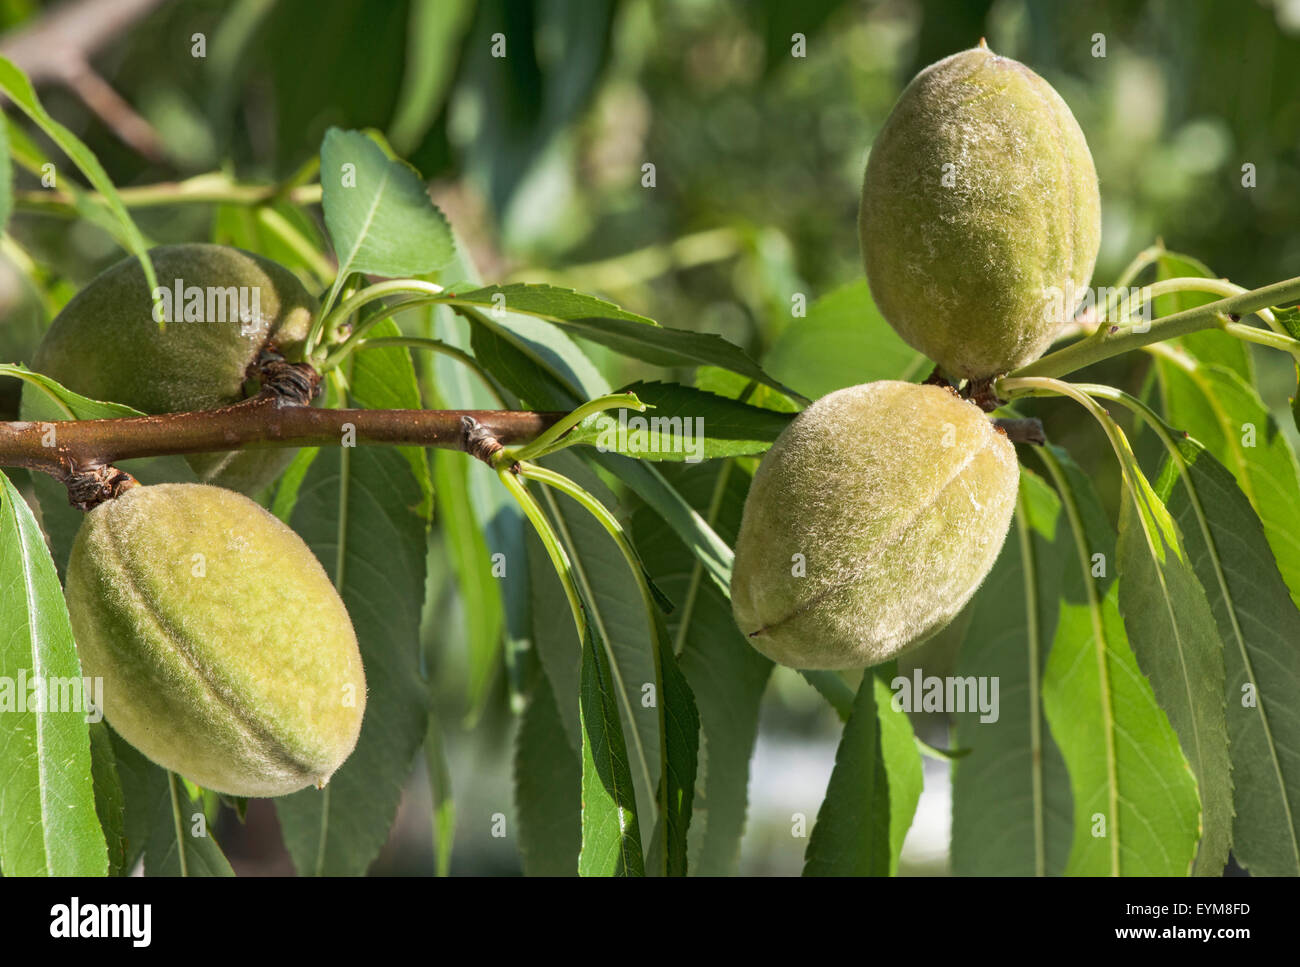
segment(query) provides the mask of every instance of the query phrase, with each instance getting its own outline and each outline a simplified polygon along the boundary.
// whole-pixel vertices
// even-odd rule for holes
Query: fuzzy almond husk
[[[244,397],[244,378],[269,340],[288,358],[295,359],[303,347],[317,303],[292,273],[275,262],[235,248],[210,244],[182,244],[156,247],[150,251],[160,287],[173,291],[177,280],[204,293],[204,320],[184,321],[184,305],[172,306],[176,318],[161,329],[153,317],[153,301],[139,260],[132,256],[117,262],[85,286],[56,317],[34,356],[33,368],[88,398],[125,404],[148,414],[211,409],[235,403]],[[266,449],[192,455],[188,459],[199,479],[252,494],[268,485],[294,457],[293,448]],[[244,320],[230,313],[227,295],[243,288],[249,304],[256,289],[259,313]],[[214,294],[208,319],[208,290]]]
[[[201,484],[163,484],[134,488],[88,512],[75,540],[67,571],[65,596],[85,676],[103,677],[105,716],[115,731],[154,762],[212,790],[236,796],[277,796],[324,784],[355,748],[365,707],[366,684],[356,637],[343,602],[312,552],[295,532],[248,498],[232,491]]]
[[[791,422],[761,461],[750,488],[735,549],[731,594],[735,620],[755,648],[778,663],[799,669],[842,669],[880,664],[928,638],[948,624],[981,585],[1003,546],[1016,500],[1019,472],[1014,446],[977,407],[939,386],[882,381],[836,391],[814,403]]]
[[[950,377],[977,379],[1005,373],[1040,356],[1079,303],[1091,278],[1100,242],[1100,200],[1097,174],[1083,133],[1066,103],[1044,79],[1014,59],[997,56],[982,46],[950,56],[923,70],[903,91],[871,149],[864,178],[859,219],[862,254],[871,292],[882,314],[907,343],[936,362]]]

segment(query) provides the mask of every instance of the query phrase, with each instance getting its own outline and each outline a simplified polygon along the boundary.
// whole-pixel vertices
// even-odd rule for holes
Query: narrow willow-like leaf
[[[336,583],[358,637],[368,690],[365,715],[357,747],[322,790],[311,788],[275,800],[286,845],[300,873],[319,875],[363,875],[386,841],[405,783],[427,730],[428,697],[419,672],[419,629],[425,583],[426,523],[417,511],[424,496],[405,456],[387,448],[322,448],[302,484],[291,521]]]
[[[650,407],[644,414],[622,410],[593,414],[561,439],[562,446],[586,445],[640,459],[694,463],[721,457],[755,455],[764,452],[788,424],[795,414],[764,409],[681,384],[639,381],[624,388]]]
[[[594,453],[579,450],[579,454],[590,463],[615,475],[660,516],[661,521],[674,531],[702,564],[708,577],[729,597],[730,579],[734,555],[731,549],[697,509],[691,506],[675,488],[659,467],[612,453]]]
[[[118,195],[112,182],[93,152],[68,129],[50,116],[40,102],[29,80],[18,67],[6,58],[0,57],[0,88],[75,164],[103,199],[103,203],[111,213],[116,225],[114,235],[120,239],[131,253],[139,257],[150,292],[157,288],[156,274],[147,250],[148,246]]]
[[[1039,476],[1022,468],[1019,501],[1012,529],[993,568],[970,607],[970,620],[953,673],[959,681],[998,682],[998,713],[993,719],[972,708],[952,714],[954,746],[971,751],[953,763],[952,870],[959,875],[1057,875],[1065,869],[1071,843],[1073,817],[1069,779],[1060,752],[1048,728],[1042,702],[1042,679],[1056,628],[1064,566],[1077,566],[1057,495]],[[947,670],[921,667],[921,673],[943,676]]]
[[[6,125],[0,124],[0,233],[4,230],[13,205],[12,182],[12,170]]]
[[[869,671],[863,676],[852,711],[844,728],[828,788],[806,850],[804,876],[887,876],[897,873],[899,852],[919,799],[922,783],[921,760],[906,713],[893,707],[889,686]]]
[[[1074,804],[1074,837],[1065,873],[1100,875],[1186,875],[1191,869],[1200,833],[1200,806],[1195,780],[1174,731],[1132,653],[1119,612],[1114,566],[1116,537],[1088,478],[1060,451],[1053,447],[1042,452],[1060,496],[1075,562],[1064,574],[1057,626],[1043,680],[1044,711],[1069,773]]]
[[[507,314],[489,324],[487,313],[472,318],[472,345],[479,360],[526,405],[537,409],[572,410],[582,401],[610,393],[606,382],[565,334],[533,319]],[[732,552],[697,511],[690,507],[667,481],[658,467],[614,453],[599,453],[583,449],[576,452],[594,466],[599,466],[620,479],[641,499],[656,509],[665,523],[679,535],[704,564],[711,578],[725,591],[729,590]]]
[[[1187,368],[1162,357],[1158,361],[1167,420],[1197,439],[1230,471],[1258,514],[1277,564],[1295,602],[1300,606],[1300,470],[1290,444],[1254,389],[1235,372],[1206,362]]]
[[[579,856],[579,874],[586,876],[641,876],[645,871],[638,822],[636,801],[611,669],[604,642],[589,620],[583,633],[580,693],[580,719],[584,737],[582,759],[582,846]]]
[[[686,876],[688,871],[688,833],[692,818],[697,773],[700,730],[700,715],[688,681],[679,667],[661,614],[656,611],[651,617],[660,628],[658,657],[661,689],[664,766],[660,782],[667,789],[661,793],[662,812],[666,819],[666,871],[668,876]]]
[[[835,711],[841,720],[847,722],[851,716],[857,693],[845,683],[838,672],[824,670],[804,670],[799,673],[827,702]]]
[[[530,520],[556,575],[563,584],[564,594],[580,634],[582,657],[579,687],[579,703],[582,758],[582,843],[577,866],[580,875],[644,875],[644,860],[640,840],[635,791],[619,716],[622,694],[615,689],[611,649],[604,636],[604,623],[592,621],[594,597],[591,582],[585,571],[575,567],[572,531],[565,525],[550,493],[542,491],[550,507],[550,517],[515,475],[498,468],[498,479],[511,493]]]
[[[202,799],[193,797],[181,778],[158,768],[151,790],[154,794],[154,811],[148,840],[145,845],[145,876],[229,877],[236,875],[213,835]]]
[[[468,667],[468,700],[470,721],[476,720],[489,696],[489,690],[501,661],[504,619],[500,579],[493,572],[493,559],[482,530],[477,525],[466,478],[467,460],[463,454],[437,450],[432,453],[439,525],[446,537],[446,546],[459,591],[464,622]]]
[[[115,750],[108,727],[102,721],[90,724],[91,761],[96,811],[106,841],[109,863],[108,876],[121,876],[130,872],[126,867],[125,801],[122,785],[117,771]]]
[[[168,772],[148,760],[119,736],[110,731],[124,802],[124,825],[126,840],[126,870],[131,871],[143,855],[145,876],[233,876],[234,872],[215,839],[202,801],[191,797],[186,783],[176,777],[175,783],[176,797],[174,802]]]
[[[582,760],[568,740],[555,700],[555,693],[542,667],[538,667],[530,687],[516,737],[514,768],[515,805],[519,823],[519,844],[525,874],[529,876],[572,876],[578,873],[578,857],[581,846],[582,780]],[[562,607],[553,611],[570,623],[570,639],[573,635],[571,618]],[[538,548],[530,548],[530,553],[545,554]]]
[[[436,858],[437,876],[446,877],[450,869],[456,823],[455,804],[441,726],[435,711],[430,709],[424,748],[432,801],[432,832]]]
[[[656,682],[653,639],[640,592],[630,577],[621,551],[599,522],[585,508],[567,498],[555,497],[546,489],[538,489],[538,497],[551,513],[553,524],[570,553],[572,571],[597,637],[608,649],[613,692],[628,743],[627,749],[639,802],[647,807],[656,799],[656,779],[662,767],[660,756],[659,709],[642,701],[646,686]],[[544,465],[572,479],[607,507],[616,507],[614,495],[571,453],[559,453],[545,459]],[[567,702],[571,713],[577,710],[573,700],[577,691],[559,691],[579,679],[581,660],[570,629],[559,639],[566,671],[552,674],[562,711]]]
[[[746,817],[749,768],[757,732],[760,702],[774,664],[754,649],[736,628],[728,598],[702,564],[672,530],[666,529],[655,508],[643,507],[634,514],[632,529],[647,567],[678,607],[666,620],[680,651],[680,665],[699,706],[701,741],[692,824],[689,836],[691,872],[700,875],[734,874]],[[732,461],[697,466],[669,468],[669,481],[691,507],[729,539],[735,539],[749,477]]]
[[[566,495],[590,514],[616,543],[627,567],[631,568],[643,607],[642,619],[649,627],[655,681],[641,684],[642,706],[649,705],[658,709],[659,758],[662,765],[656,793],[656,823],[651,842],[649,869],[669,875],[687,875],[687,834],[690,822],[697,764],[699,717],[690,688],[677,665],[663,618],[674,608],[656,588],[626,530],[604,503],[576,482],[541,466],[531,466],[522,473]],[[572,569],[584,586],[592,586],[580,561]],[[619,676],[619,691],[628,691],[624,674]],[[566,526],[561,529],[571,538],[574,530]],[[554,514],[559,512],[548,495]],[[610,658],[617,660],[615,652],[611,649]]]
[[[609,347],[624,355],[662,366],[717,365],[758,381],[796,399],[803,397],[770,376],[739,347],[714,334],[665,327],[596,297],[545,284],[514,283],[509,285],[493,285],[469,291],[450,294],[441,300],[448,304],[484,309],[504,315],[507,311],[535,316],[566,328],[574,334]]]
[[[1300,616],[1277,569],[1258,518],[1230,473],[1195,441],[1185,439],[1177,442],[1187,472],[1181,473],[1174,459],[1166,462],[1155,489],[1181,528],[1189,558],[1206,592],[1224,643],[1226,709],[1233,773],[1235,819],[1232,852],[1243,866],[1258,875],[1300,875],[1300,648]]]
[[[1119,580],[1119,605],[1134,652],[1162,708],[1166,711],[1197,779],[1202,808],[1202,837],[1194,871],[1199,875],[1220,876],[1228,860],[1233,825],[1232,780],[1224,702],[1224,649],[1206,593],[1187,559],[1178,528],[1144,477],[1135,480],[1140,493],[1124,499],[1121,509],[1117,553]]]
[[[353,272],[390,276],[406,276],[438,269],[454,256],[454,243],[445,219],[431,200],[421,177],[406,163],[389,158],[379,144],[362,132],[329,128],[323,140],[321,150],[322,204],[326,226],[338,258],[340,279]]]
[[[52,560],[30,509],[8,478],[0,472],[0,864],[6,875],[105,875],[110,865],[104,835],[97,817],[87,716],[94,696],[82,674],[63,597]]]

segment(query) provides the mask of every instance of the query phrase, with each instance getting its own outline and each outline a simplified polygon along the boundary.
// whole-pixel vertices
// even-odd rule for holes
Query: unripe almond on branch
[[[780,664],[803,669],[840,669],[880,664],[945,627],[971,597],[989,572],[1006,537],[1017,496],[1019,469],[1013,445],[977,406],[938,386],[882,381],[839,390],[815,402],[792,421],[762,460],[748,494],[736,546],[731,592],[735,619],[754,647]]]
[[[88,398],[125,404],[148,414],[211,409],[242,400],[246,378],[254,376],[259,352],[270,343],[291,361],[301,352],[317,303],[293,274],[273,261],[234,248],[206,243],[159,246],[150,251],[160,289],[166,290],[165,326],[153,317],[155,304],[138,258],[130,257],[111,266],[82,289],[56,317],[34,356],[33,368]],[[187,459],[201,480],[253,493],[269,484],[293,457],[293,450],[277,448],[193,455]]]
[[[983,45],[945,58],[922,71],[903,92],[871,149],[863,185],[859,222],[862,252],[870,288],[880,312],[906,342],[936,362],[950,377],[975,379],[1001,374],[1038,357],[1081,300],[1090,281],[1100,241],[1100,205],[1097,175],[1084,135],[1066,103],[1046,81],[1018,61],[995,55]]]
[[[137,486],[88,512],[74,543],[67,571],[66,601],[85,675],[104,679],[104,715],[114,730],[153,761],[214,791],[241,796],[277,796],[326,782],[356,746],[365,705],[366,687],[357,641],[345,607],[315,556],[295,532],[248,498],[231,491],[196,483]]]

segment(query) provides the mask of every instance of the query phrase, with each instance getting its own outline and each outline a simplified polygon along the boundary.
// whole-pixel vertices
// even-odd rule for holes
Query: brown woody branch
[[[112,419],[46,422],[0,422],[0,466],[20,467],[50,474],[66,481],[71,476],[133,458],[215,452],[245,448],[327,446],[353,442],[357,445],[405,445],[456,449],[479,456],[488,437],[505,447],[530,440],[566,415],[560,412],[481,410],[394,410],[320,409],[284,401],[270,392],[220,409]]]

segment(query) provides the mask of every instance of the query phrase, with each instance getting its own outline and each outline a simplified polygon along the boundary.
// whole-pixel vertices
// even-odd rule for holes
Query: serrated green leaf
[[[665,327],[596,297],[545,284],[514,283],[509,285],[494,285],[446,296],[441,301],[454,306],[468,306],[502,314],[509,312],[531,315],[571,330],[574,334],[609,347],[625,355],[661,366],[684,366],[715,365],[737,372],[797,399],[804,398],[771,377],[741,349],[717,335]]]
[[[850,717],[845,725],[826,794],[808,844],[803,876],[886,876],[896,874],[903,840],[913,817],[922,787],[921,761],[906,714],[892,705],[890,688],[870,670],[863,676]]]
[[[766,410],[680,384],[656,382],[636,382],[619,391],[631,393],[651,409],[643,414],[625,409],[592,414],[562,439],[563,446],[583,445],[646,460],[697,463],[707,459],[764,453],[793,417],[792,413]]]
[[[178,876],[182,874],[181,853],[184,849],[184,874],[190,876],[233,876],[234,872],[208,826],[204,803],[190,795],[187,783],[175,776],[175,801],[172,793],[171,774],[153,763],[110,730],[113,747],[124,800],[124,826],[126,841],[125,869],[130,872],[143,855],[145,876]]]
[[[645,872],[631,772],[619,717],[618,700],[604,640],[589,620],[583,633],[580,693],[580,719],[584,737],[582,761],[582,842],[578,865],[580,876],[641,876]]]
[[[338,258],[340,279],[352,272],[394,277],[434,271],[449,262],[456,252],[445,218],[431,200],[421,176],[407,163],[390,159],[376,142],[361,132],[329,128],[321,145],[322,204],[326,226]]]
[[[1114,567],[1116,537],[1087,476],[1054,446],[1043,453],[1062,502],[1074,559],[1066,567],[1056,631],[1043,680],[1043,705],[1051,731],[1069,771],[1074,805],[1074,837],[1065,873],[1096,875],[1185,875],[1191,870],[1200,833],[1200,807],[1195,779],[1173,729],[1132,653],[1118,607]]]
[[[552,498],[549,492],[540,489],[537,495],[550,512],[556,530],[569,549],[573,572],[595,632],[612,654],[613,694],[624,725],[620,734],[626,734],[634,781],[643,803],[650,803],[656,792],[654,779],[660,773],[658,707],[646,707],[642,700],[644,686],[656,681],[652,638],[639,591],[628,575],[621,550],[586,509],[572,501]],[[540,462],[572,479],[608,508],[617,506],[613,495],[573,454],[558,453]],[[566,701],[572,710],[575,691],[559,691],[578,680],[581,656],[575,649],[571,630],[559,640],[567,670],[548,669],[563,716]]]
[[[1224,645],[1226,717],[1230,741],[1234,794],[1233,854],[1242,865],[1257,875],[1300,875],[1300,650],[1300,613],[1292,602],[1268,546],[1261,523],[1229,472],[1195,441],[1183,439],[1177,443],[1186,472],[1172,459],[1166,461],[1155,490],[1180,526],[1190,560],[1206,592]]]
[[[529,318],[506,313],[504,322],[487,322],[487,315],[471,317],[474,355],[526,405],[537,409],[572,410],[583,401],[610,393],[608,384],[565,334]],[[673,490],[657,467],[618,454],[578,451],[589,464],[603,468],[621,480],[645,502],[655,507],[669,526],[675,530],[704,563],[711,578],[724,590],[729,588],[732,552],[696,511]]]
[[[478,526],[470,499],[466,474],[468,458],[462,454],[436,450],[433,454],[438,523],[446,537],[448,554],[460,593],[466,631],[465,643],[468,659],[468,700],[470,721],[475,720],[482,710],[502,656],[504,617],[500,579],[493,571],[493,560],[483,533]]]
[[[96,810],[87,715],[94,693],[87,694],[60,585],[42,534],[27,504],[6,476],[0,472],[0,844],[0,864],[6,875],[106,875],[109,867],[108,852]],[[46,700],[57,683],[62,702],[36,701],[38,689]]]
[[[774,664],[750,645],[736,627],[726,593],[673,531],[667,530],[654,507],[639,508],[633,518],[633,532],[649,570],[679,606],[666,620],[680,653],[679,663],[698,703],[701,738],[692,825],[689,837],[690,871],[698,875],[734,874],[745,821],[750,762],[757,734],[759,706]],[[738,527],[749,477],[731,461],[700,466],[668,468],[669,480],[689,506],[733,540]]]
[[[300,488],[292,522],[336,584],[356,630],[367,681],[367,706],[357,747],[323,790],[309,789],[275,800],[285,842],[300,874],[363,875],[384,844],[415,756],[427,731],[428,698],[419,671],[419,635],[426,566],[426,524],[417,511],[423,495],[404,455],[385,448],[356,448],[322,448]]]
[[[203,799],[193,797],[180,777],[160,769],[161,782],[156,782],[155,809],[145,852],[145,876],[180,876],[227,877],[236,875],[212,834]]]
[[[527,701],[518,729],[514,759],[515,804],[520,826],[519,841],[525,874],[529,876],[572,876],[578,873],[578,856],[581,845],[581,801],[582,761],[567,738],[555,700],[555,692],[540,665],[529,689]],[[534,551],[545,556],[539,545]]]
[[[126,867],[125,799],[121,782],[117,772],[115,751],[108,727],[102,721],[90,724],[91,765],[96,811],[106,842],[108,854],[108,876],[121,876],[131,872]]]
[[[1195,867],[1197,875],[1221,876],[1230,850],[1233,819],[1231,766],[1224,706],[1224,668],[1223,647],[1206,594],[1187,559],[1178,528],[1144,477],[1137,477],[1138,493],[1122,502],[1117,550],[1120,610],[1138,663],[1149,679],[1159,704],[1167,713],[1197,779],[1202,807],[1202,836]]]
[[[1230,471],[1262,521],[1271,550],[1294,601],[1300,606],[1300,469],[1290,443],[1253,388],[1232,371],[1207,362],[1185,367],[1161,357],[1158,361],[1167,420],[1199,441]]]
[[[1057,626],[1063,568],[1068,565],[1077,568],[1059,498],[1041,478],[1022,467],[1019,499],[1012,529],[993,568],[971,605],[970,621],[952,673],[962,679],[979,678],[1000,683],[998,716],[987,722],[976,708],[952,714],[954,746],[971,751],[953,763],[952,870],[957,875],[1057,875],[1064,871],[1071,845],[1073,816],[1069,778],[1059,750],[1048,728],[1042,701],[1043,674]],[[944,674],[945,670],[930,671],[920,665],[921,674]]]

